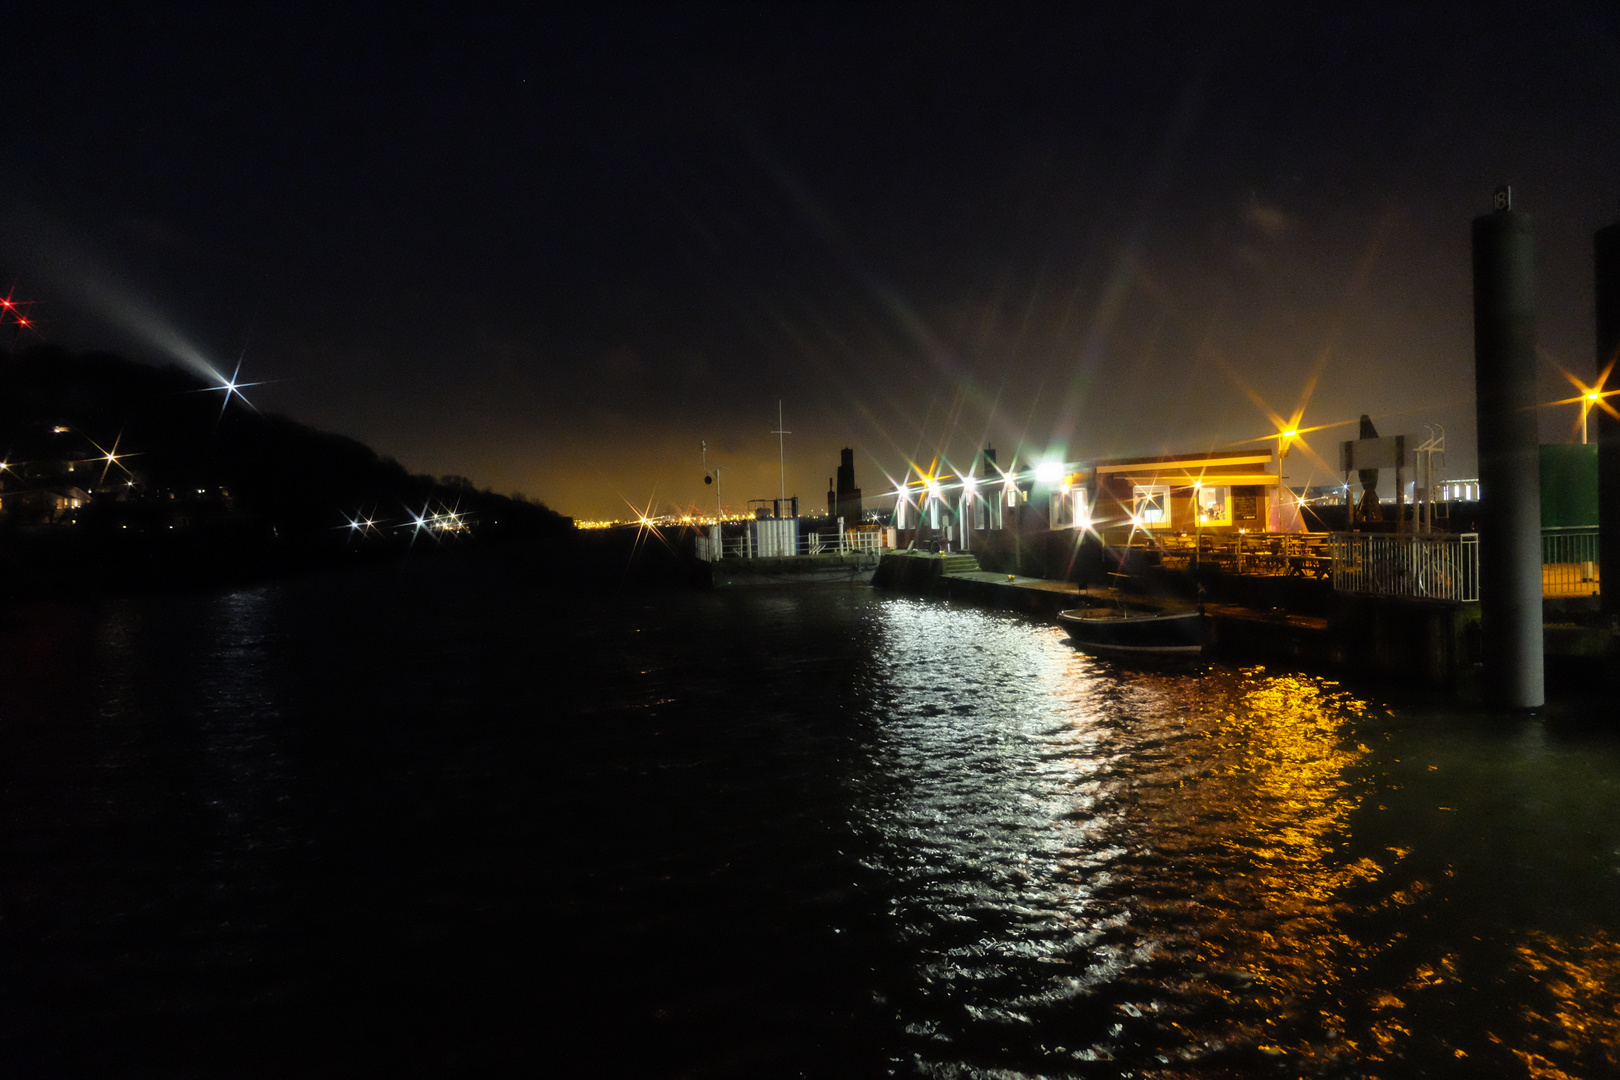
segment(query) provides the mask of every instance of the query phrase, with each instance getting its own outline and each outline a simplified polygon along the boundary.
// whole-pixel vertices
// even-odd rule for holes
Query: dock
[[[1204,600],[1204,612],[1213,619],[1216,655],[1237,662],[1284,662],[1349,674],[1363,674],[1470,692],[1478,676],[1479,604],[1334,593],[1327,580],[1273,579],[1271,592],[1249,591],[1252,596],[1276,602],[1262,606],[1216,592]],[[1136,592],[981,570],[973,554],[944,555],[902,552],[884,554],[872,582],[877,587],[1051,618],[1064,609],[1124,601],[1135,607],[1186,607],[1191,601],[1168,593]],[[1548,658],[1613,666],[1620,644],[1614,630],[1596,626],[1568,601],[1550,601],[1545,640]]]

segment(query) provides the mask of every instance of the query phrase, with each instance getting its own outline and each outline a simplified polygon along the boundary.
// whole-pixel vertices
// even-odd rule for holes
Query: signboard
[[[1407,436],[1388,436],[1384,437],[1344,441],[1341,445],[1341,469],[1346,472],[1365,469],[1404,468]]]

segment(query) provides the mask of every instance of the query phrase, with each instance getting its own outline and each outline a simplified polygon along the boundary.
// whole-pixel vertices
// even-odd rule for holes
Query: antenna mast
[[[712,481],[715,487],[717,504],[715,524],[716,528],[720,527],[723,518],[720,488],[720,477],[723,467],[718,465],[709,468],[706,459],[706,440],[701,440],[700,444],[702,451],[703,466],[705,475],[705,483],[710,482],[712,472]]]
[[[781,489],[781,502],[784,508],[787,500],[785,484],[785,436],[792,433],[783,429],[782,402],[779,398],[779,418],[778,429],[770,433],[779,435],[779,462]]]

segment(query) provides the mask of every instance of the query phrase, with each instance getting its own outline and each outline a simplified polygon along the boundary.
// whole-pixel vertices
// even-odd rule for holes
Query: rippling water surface
[[[19,614],[0,643],[0,1057],[7,1076],[482,1074],[508,1068],[690,1076],[1599,1076],[1620,1070],[1620,737],[1590,706],[1512,722],[1356,693],[1323,678],[1263,669],[1140,670],[1085,657],[1039,620],[850,588],[556,597],[499,572],[444,564],[197,596],[129,599],[93,609],[36,608]]]

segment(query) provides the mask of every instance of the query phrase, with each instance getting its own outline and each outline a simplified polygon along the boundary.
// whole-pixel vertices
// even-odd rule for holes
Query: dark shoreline
[[[98,534],[66,526],[26,532],[15,530],[0,535],[0,608],[45,601],[85,601],[139,594],[230,589],[344,569],[439,561],[501,566],[528,581],[562,591],[685,588],[703,585],[702,568],[691,551],[690,529],[665,530],[659,537],[630,526],[596,530],[570,529],[527,535],[411,536],[354,541],[340,534],[314,543],[305,538],[279,539],[267,528],[241,528],[171,536]]]

